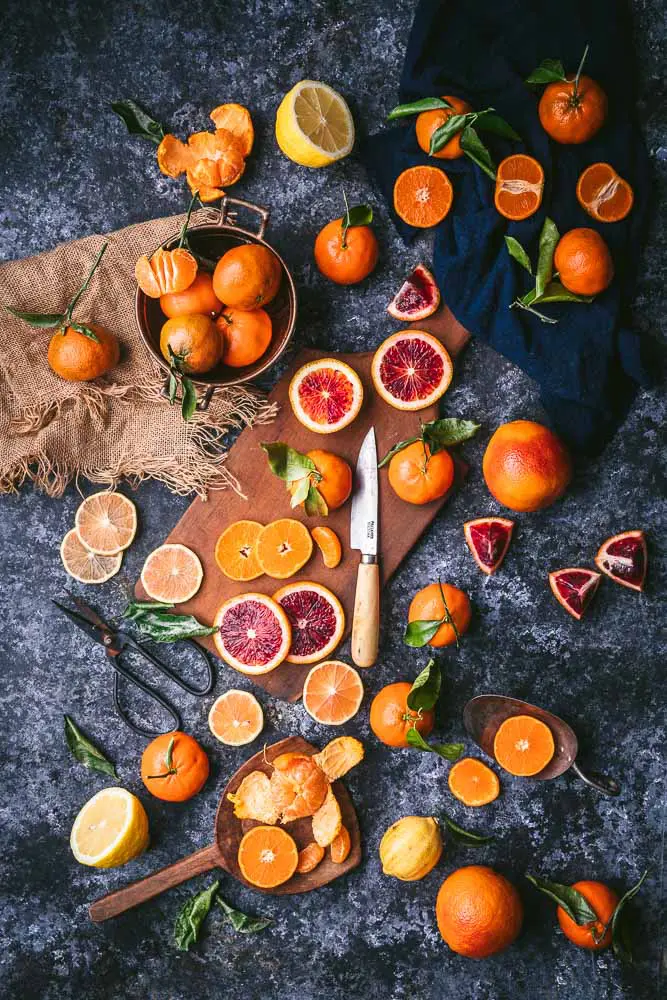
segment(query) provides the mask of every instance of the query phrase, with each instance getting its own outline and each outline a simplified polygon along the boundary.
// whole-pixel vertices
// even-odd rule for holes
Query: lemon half
[[[100,791],[85,804],[76,817],[71,833],[70,844],[76,860],[85,865],[100,868],[109,868],[123,865],[144,851],[148,845],[149,839],[148,817],[139,799],[127,790],[119,787],[109,787]]]
[[[281,150],[289,159],[301,165],[312,167],[326,166],[348,155],[353,147],[355,135],[354,123],[348,105],[340,94],[324,83],[310,80],[303,80],[294,86],[283,98],[276,115],[276,139]]]

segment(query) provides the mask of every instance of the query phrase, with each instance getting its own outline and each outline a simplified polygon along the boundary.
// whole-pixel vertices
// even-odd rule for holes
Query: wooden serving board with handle
[[[198,554],[205,572],[202,587],[192,600],[178,607],[179,612],[192,614],[209,625],[224,599],[245,592],[275,593],[285,582],[264,576],[245,584],[227,580],[216,564],[214,552],[217,538],[231,522],[248,518],[265,524],[280,517],[295,517],[311,527],[325,523],[336,531],[343,545],[343,559],[337,568],[327,570],[316,547],[307,565],[289,581],[312,580],[333,590],[345,609],[347,636],[352,623],[359,554],[349,549],[350,519],[349,502],[323,519],[309,518],[301,510],[290,510],[290,500],[285,484],[271,473],[261,442],[282,440],[303,453],[318,447],[344,456],[354,470],[360,446],[370,426],[375,426],[379,458],[383,457],[394,444],[417,433],[420,420],[426,422],[438,416],[438,405],[416,412],[399,411],[385,403],[374,390],[370,374],[373,353],[330,353],[321,350],[305,349],[299,352],[289,371],[279,381],[268,397],[279,406],[277,418],[270,425],[244,429],[230,451],[226,467],[240,480],[245,498],[230,490],[209,493],[207,501],[196,499],[164,541],[184,544]],[[301,425],[293,413],[287,396],[291,377],[300,366],[314,359],[333,356],[355,368],[364,385],[364,403],[358,418],[344,430],[328,435],[315,434]],[[424,506],[411,506],[397,497],[389,485],[386,469],[380,470],[379,515],[381,584],[387,581],[447,500],[447,496]],[[268,674],[254,676],[253,681],[274,696],[290,701],[299,700],[310,666],[284,663]],[[438,336],[454,358],[466,344],[470,336],[444,305],[433,317],[412,325]],[[147,599],[140,582],[136,586],[136,598]],[[227,684],[233,681],[233,669],[225,665]],[[215,654],[215,643],[205,638],[202,643]],[[459,477],[465,475],[465,466],[458,462]]]

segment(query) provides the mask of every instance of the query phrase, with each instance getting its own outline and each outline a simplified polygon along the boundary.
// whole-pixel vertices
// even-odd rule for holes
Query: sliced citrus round
[[[75,512],[75,527],[80,540],[84,546],[99,555],[113,555],[127,548],[135,537],[137,526],[137,516],[135,504],[122,494],[117,492],[99,492],[86,498]]]
[[[347,858],[351,849],[351,838],[348,830],[346,826],[342,825],[340,830],[332,842],[330,846],[331,862],[338,864],[342,864]]]
[[[450,790],[455,797],[467,806],[478,807],[485,805],[495,800],[500,792],[500,783],[496,773],[480,760],[472,758],[463,758],[455,763],[449,771],[448,782]]]
[[[215,700],[209,712],[208,723],[212,734],[222,743],[232,746],[240,746],[250,743],[261,733],[264,723],[263,711],[258,701],[250,692],[234,689],[230,689]]]
[[[513,775],[523,777],[534,776],[543,770],[552,759],[555,751],[554,737],[549,727],[540,719],[527,715],[517,715],[508,718],[499,726],[494,739],[494,756],[498,764]]]
[[[296,84],[284,97],[277,111],[275,131],[277,142],[283,153],[294,162],[309,167],[324,167],[348,155],[353,147],[355,135],[353,119],[347,104],[340,94],[327,85],[317,81],[303,80]]]
[[[77,861],[90,867],[105,868],[121,866],[136,857],[147,848],[149,840],[148,818],[139,798],[121,787],[107,787],[98,792],[82,807],[75,820],[71,831],[70,846]]]
[[[422,264],[418,264],[405,281],[387,308],[390,315],[402,322],[412,322],[430,317],[438,309],[441,299],[440,293],[432,273]]]
[[[279,603],[287,615],[291,625],[292,639],[287,661],[293,663],[308,664],[317,662],[327,657],[338,645],[342,639],[345,627],[345,617],[343,608],[339,600],[328,588],[313,582],[300,582],[285,585],[273,595],[273,599]]]
[[[333,433],[349,425],[359,413],[363,400],[363,387],[359,376],[349,365],[332,358],[325,358],[303,365],[292,378],[289,388],[289,397],[294,414],[303,425],[316,433],[326,434]]]
[[[256,543],[256,556],[262,571],[273,578],[284,579],[293,575],[305,565],[312,553],[313,542],[309,531],[301,522],[288,518],[283,518],[270,523],[263,528]]]
[[[304,708],[315,721],[325,725],[341,725],[356,715],[362,702],[364,691],[360,676],[354,668],[339,660],[331,660],[319,664],[311,669],[304,684],[303,695]]]
[[[147,595],[154,600],[171,604],[183,603],[191,599],[199,590],[203,577],[203,569],[199,558],[192,550],[181,544],[175,543],[168,543],[159,547],[149,554],[144,564],[141,574],[141,583]]]
[[[331,528],[324,526],[319,526],[311,529],[311,534],[323,558],[323,561],[326,568],[334,568],[338,566],[342,557],[342,548],[340,540],[336,534]]]
[[[577,182],[576,193],[579,203],[591,217],[601,222],[616,222],[626,217],[632,209],[634,198],[633,190],[630,184],[618,175],[614,168],[609,163],[599,162],[591,165],[583,171]]]
[[[337,780],[358,764],[360,763],[364,756],[364,747],[360,740],[350,736],[341,736],[332,740],[318,753],[313,758],[330,782]]]
[[[297,872],[302,874],[307,873],[313,870],[320,864],[324,857],[325,853],[325,849],[315,842],[311,842],[304,847],[299,853],[299,858],[297,868]]]
[[[214,623],[219,629],[214,635],[214,641],[219,654],[230,666],[247,675],[257,675],[270,672],[282,663],[289,651],[291,640],[291,628],[286,614],[274,600],[261,593],[248,593],[233,597],[224,602],[217,612]]]
[[[377,392],[384,400],[397,409],[414,411],[422,409],[439,400],[449,387],[453,374],[453,365],[449,354],[440,341],[426,332],[417,330],[406,330],[392,335],[384,341],[376,351],[371,366],[371,375]]]
[[[538,209],[541,203],[544,185],[544,171],[539,162],[532,157],[522,154],[514,154],[502,160],[497,169],[494,203],[499,213],[510,220],[520,221],[532,216]]]
[[[244,157],[248,156],[251,152],[254,140],[254,130],[249,110],[240,104],[232,103],[227,103],[214,108],[209,116],[217,128],[223,129],[232,133],[241,146]]]
[[[550,586],[554,595],[559,602],[575,619],[580,620],[583,616],[594,596],[602,578],[600,574],[586,568],[578,567],[571,567],[549,573]]]
[[[229,525],[218,538],[215,550],[216,563],[225,576],[234,581],[245,582],[252,580],[262,575],[263,571],[257,560],[256,551],[256,544],[263,527],[260,522],[249,520],[239,520]]]
[[[640,530],[631,530],[616,535],[606,540],[600,548],[595,559],[596,567],[617,583],[637,591],[642,591],[647,570],[648,560],[647,544],[644,532]]]
[[[122,552],[109,556],[98,555],[85,547],[81,542],[77,533],[76,529],[71,529],[64,537],[59,550],[64,567],[68,574],[81,583],[90,584],[97,584],[105,582],[112,577],[119,571],[122,561]]]
[[[514,522],[506,518],[494,517],[482,517],[464,523],[464,532],[465,538],[475,561],[481,570],[488,575],[495,573],[504,559],[512,537]]]
[[[294,840],[285,830],[278,827],[261,825],[253,828],[244,835],[239,846],[237,858],[242,875],[250,884],[263,889],[274,888],[289,880],[295,873],[298,863],[298,850]]]
[[[430,228],[441,222],[450,211],[453,200],[453,190],[450,180],[441,169],[430,166],[415,166],[404,171],[399,175],[394,185],[393,202],[396,213],[405,223],[416,228]]]

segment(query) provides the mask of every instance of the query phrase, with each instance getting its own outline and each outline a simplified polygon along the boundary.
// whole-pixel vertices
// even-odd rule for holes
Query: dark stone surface
[[[517,517],[518,533],[501,575],[488,581],[476,568],[461,538],[464,519],[499,510],[484,487],[479,466],[489,431],[507,418],[541,416],[535,388],[523,374],[489,351],[473,344],[461,362],[445,410],[481,420],[485,431],[464,450],[473,467],[468,485],[449,504],[385,593],[381,662],[363,677],[368,691],[362,712],[346,729],[367,742],[366,761],[348,778],[365,836],[365,859],[359,872],[313,895],[282,899],[264,898],[223,877],[222,891],[233,904],[275,917],[275,928],[257,937],[235,935],[216,912],[200,944],[188,955],[175,952],[170,940],[174,915],[189,892],[208,883],[204,877],[102,927],[92,926],[85,911],[90,900],[207,843],[220,789],[246,753],[216,746],[205,725],[209,704],[178,696],[185,724],[211,753],[212,777],[203,793],[185,807],[162,805],[145,794],[137,775],[142,743],[117,722],[110,705],[111,676],[100,653],[61,619],[48,600],[69,588],[57,551],[81,498],[73,488],[58,502],[26,490],[2,500],[2,783],[3,873],[0,915],[0,994],[13,998],[168,998],[349,997],[483,1000],[657,997],[660,993],[665,717],[664,650],[659,633],[664,615],[664,482],[658,465],[666,411],[662,388],[642,392],[621,432],[602,457],[579,471],[566,500],[544,513]],[[237,193],[272,207],[271,237],[292,268],[299,287],[301,312],[296,342],[347,350],[371,347],[395,328],[384,308],[406,271],[429,253],[427,240],[404,250],[355,157],[320,172],[298,168],[279,154],[271,126],[279,97],[301,77],[324,79],[349,96],[359,132],[376,128],[393,102],[413,0],[311,3],[136,2],[128,4],[5,0],[1,24],[0,138],[4,173],[0,258],[28,255],[67,239],[179,210],[186,203],[182,186],[158,174],[150,145],[129,139],[108,109],[111,99],[135,95],[180,134],[208,126],[207,111],[224,100],[248,103],[259,131],[256,151]],[[475,607],[474,625],[459,651],[446,654],[441,737],[462,739],[462,706],[471,695],[494,690],[533,700],[565,716],[580,734],[582,763],[608,770],[622,781],[623,796],[605,800],[568,776],[548,785],[503,778],[503,797],[478,815],[456,803],[447,791],[445,762],[413,751],[388,752],[368,733],[369,698],[385,683],[415,674],[426,656],[407,653],[399,638],[412,592],[439,574],[469,591]],[[76,865],[67,846],[71,824],[82,803],[108,781],[71,763],[62,738],[62,712],[69,712],[117,760],[122,784],[140,794],[151,819],[152,849],[126,869],[96,872]],[[451,954],[437,934],[432,907],[441,879],[456,866],[482,861],[514,878],[527,906],[524,933],[509,953],[477,964]],[[607,952],[599,958],[570,946],[557,929],[553,906],[524,882],[525,870],[564,880],[600,878],[622,889],[649,865],[652,870],[636,908],[637,965],[626,972]],[[611,533],[635,526],[649,530],[652,569],[644,596],[605,582],[586,621],[576,624],[554,602],[545,580],[550,568],[590,562],[600,542]],[[444,809],[464,824],[497,833],[496,843],[478,853],[448,847],[439,868],[423,882],[404,884],[381,876],[376,847],[385,828],[404,813],[435,814]],[[351,200],[374,202],[383,260],[373,278],[355,290],[327,285],[312,265],[311,244],[318,227],[339,213],[343,183]],[[635,0],[641,110],[660,192],[665,192],[664,5],[658,0]],[[119,577],[92,594],[100,609],[117,613],[144,560],[187,505],[157,484],[146,484],[135,493],[142,526]],[[633,314],[642,330],[665,335],[665,218],[657,203]],[[263,698],[268,742],[294,732],[323,744],[331,735],[296,707]],[[217,690],[250,685],[221,667]]]

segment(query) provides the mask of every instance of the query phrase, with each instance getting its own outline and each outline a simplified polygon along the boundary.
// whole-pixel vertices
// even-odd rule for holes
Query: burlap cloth
[[[133,225],[103,237],[96,235],[63,244],[46,253],[0,265],[0,303],[23,311],[52,313],[63,310],[85,277],[105,239],[109,245],[90,286],[75,309],[75,319],[95,321],[116,334],[122,343],[121,364],[107,375],[89,383],[70,383],[56,376],[47,364],[47,347],[53,331],[33,328],[0,308],[0,492],[15,492],[27,479],[51,496],[60,496],[71,479],[80,475],[96,483],[113,485],[123,477],[135,483],[149,477],[160,480],[176,493],[206,495],[207,490],[240,485],[225,467],[224,434],[232,428],[273,419],[273,409],[259,393],[239,386],[217,391],[207,411],[183,422],[178,405],[172,407],[160,393],[165,376],[140,339],[134,315],[135,292],[134,265],[140,254],[149,253],[179,230],[185,217],[175,216]],[[208,220],[210,209],[193,214],[191,226]]]

